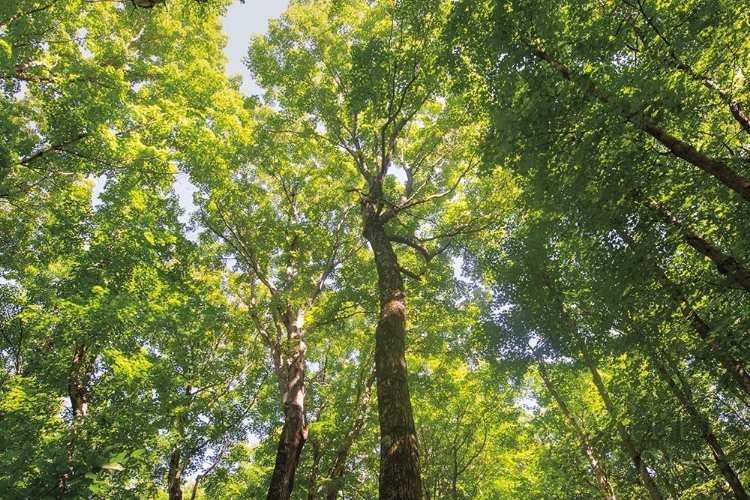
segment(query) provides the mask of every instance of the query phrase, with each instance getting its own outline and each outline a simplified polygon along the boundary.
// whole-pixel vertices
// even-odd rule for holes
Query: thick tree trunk
[[[668,209],[654,200],[643,198],[639,198],[642,204],[665,220],[678,228],[682,234],[686,243],[692,247],[701,254],[707,257],[715,264],[718,271],[731,277],[746,290],[750,292],[750,273],[735,259],[730,255],[725,254],[718,248],[710,242],[687,227],[683,221],[678,218]]]
[[[305,377],[305,365],[306,345],[304,341],[304,330],[300,327],[305,311],[299,311],[297,321],[287,321],[288,339],[297,342],[297,347],[287,359],[287,367],[286,380],[279,382],[282,387],[282,398],[284,413],[284,421],[278,447],[275,465],[268,491],[267,500],[286,500],[290,498],[293,489],[294,481],[300,455],[308,436],[308,432],[304,410],[304,403],[306,394]]]
[[[290,498],[293,488],[296,471],[300,455],[308,435],[306,426],[304,422],[304,415],[302,407],[293,404],[285,408],[285,419],[277,450],[276,462],[268,492],[267,500],[281,500]]]
[[[574,432],[578,437],[585,449],[585,453],[595,475],[599,489],[603,497],[607,500],[616,500],[613,487],[609,481],[605,472],[602,467],[588,438],[569,409],[565,401],[553,385],[548,375],[544,361],[538,357],[537,363],[538,363],[540,375],[546,387],[557,403]]]
[[[655,366],[671,391],[680,403],[692,422],[695,426],[711,451],[717,466],[731,488],[736,499],[739,500],[748,500],[748,496],[742,484],[728,460],[715,434],[712,432],[711,427],[707,419],[693,403],[691,395],[684,392],[676,383],[656,354],[650,353]]]
[[[179,446],[172,451],[170,456],[168,474],[168,494],[169,500],[182,500],[183,494],[181,487],[182,472],[181,461],[181,450]]]
[[[363,206],[364,235],[372,248],[377,269],[380,300],[380,314],[375,334],[376,338],[375,355],[377,382],[377,393],[380,428],[380,461],[379,500],[422,500],[422,488],[417,439],[409,393],[405,355],[406,319],[405,290],[398,260],[375,208],[366,200]]]
[[[738,194],[750,203],[750,181],[733,170],[727,162],[711,158],[700,152],[693,146],[672,135],[656,123],[651,122],[643,124],[641,128],[668,149],[676,156],[688,162],[714,177],[730,189]],[[635,115],[626,111],[626,116],[630,114]]]

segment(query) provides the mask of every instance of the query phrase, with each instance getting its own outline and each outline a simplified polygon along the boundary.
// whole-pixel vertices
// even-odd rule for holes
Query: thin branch
[[[214,201],[217,207],[217,212],[225,228],[230,232],[231,238],[214,228],[208,221],[204,213],[202,216],[202,221],[216,236],[220,238],[232,247],[236,251],[264,285],[272,296],[276,294],[277,290],[262,270],[253,250],[234,229],[225,216],[218,201]]]
[[[335,239],[332,245],[332,249],[326,264],[318,279],[306,302],[306,309],[309,309],[321,291],[326,281],[337,265],[341,263],[336,257],[341,245],[342,233],[342,228],[350,211],[358,205],[354,204],[345,208],[338,223],[335,231],[336,235]],[[350,252],[347,257],[351,255]]]
[[[419,239],[415,238],[396,235],[388,235],[388,239],[393,242],[402,244],[410,247],[418,251],[423,257],[426,262],[430,262],[432,259],[446,251],[451,244],[453,235],[446,236],[447,240],[444,244],[432,251],[428,250]],[[408,275],[419,278],[414,274],[407,271]],[[406,271],[404,268],[402,271]]]
[[[672,135],[653,120],[647,118],[637,125],[641,129],[660,143],[674,155],[689,163],[712,176],[747,201],[750,202],[750,180],[733,170],[726,161],[710,157],[698,150],[695,146]],[[580,85],[589,94],[605,104],[612,101],[610,94],[603,90],[584,73],[580,77],[572,74],[569,68],[562,63],[551,54],[528,43],[524,43],[532,55],[550,64],[560,73],[563,78]],[[630,120],[640,113],[626,104],[620,104],[618,109],[626,119]]]
[[[386,211],[381,214],[380,219],[381,223],[387,222],[399,213],[412,207],[427,203],[439,199],[443,198],[455,192],[458,187],[468,172],[476,166],[477,162],[474,162],[472,158],[456,180],[448,189],[419,199],[403,199],[389,207]],[[427,182],[426,180],[413,194],[418,194]]]
[[[38,159],[51,152],[58,151],[68,145],[77,142],[87,137],[91,134],[87,132],[82,132],[71,138],[62,141],[56,144],[47,146],[36,153],[23,159],[18,163],[21,165],[26,165]]]
[[[401,265],[399,265],[399,269],[401,273],[402,273],[408,277],[413,279],[416,281],[421,281],[422,277],[422,276],[411,271]]]
[[[18,13],[9,17],[4,20],[0,22],[0,28],[4,27],[9,23],[21,17],[37,13],[52,8],[56,4],[58,0],[53,0],[52,2],[46,5],[27,11]]]

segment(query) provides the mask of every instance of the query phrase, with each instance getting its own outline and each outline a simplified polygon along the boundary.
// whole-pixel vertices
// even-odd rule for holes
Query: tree
[[[545,361],[540,355],[537,359],[539,374],[545,385],[548,391],[552,396],[579,440],[584,446],[586,456],[595,475],[597,484],[602,496],[608,500],[614,500],[615,496],[614,489],[602,465],[602,461],[598,457],[590,439],[584,431],[574,415],[569,408],[568,404],[554,385],[548,373]]]
[[[404,4],[349,5],[301,3],[294,5],[280,22],[271,26],[268,36],[256,39],[250,47],[249,65],[266,92],[267,100],[278,103],[285,111],[309,120],[309,128],[317,134],[319,147],[330,145],[349,154],[348,164],[361,178],[347,189],[358,194],[363,235],[371,247],[377,271],[380,309],[375,348],[378,406],[381,435],[380,498],[421,498],[421,486],[418,447],[408,389],[406,366],[406,315],[404,273],[413,276],[401,263],[393,243],[409,247],[428,262],[445,252],[453,239],[478,223],[475,215],[461,221],[461,215],[469,214],[460,198],[469,185],[466,178],[477,162],[472,150],[478,129],[460,113],[461,97],[445,95],[444,76],[437,63],[438,52],[433,50],[445,12],[445,5],[411,2]],[[404,174],[403,183],[393,176],[398,170]],[[299,83],[315,81],[315,87]]]
[[[747,15],[737,1],[610,0],[588,3],[561,0],[344,2],[301,0],[250,45],[247,64],[266,91],[263,100],[240,95],[238,78],[226,78],[219,19],[224,1],[38,2],[0,3],[0,364],[0,487],[8,498],[360,498],[577,498],[747,498],[750,427],[748,412],[750,212]],[[187,226],[174,184],[189,177],[195,211]]]
[[[349,182],[347,169],[336,167],[340,160],[335,154],[317,153],[305,141],[273,129],[303,130],[293,122],[260,106],[240,116],[240,121],[220,114],[232,111],[225,107],[214,106],[214,122],[208,127],[200,123],[194,132],[181,132],[192,142],[192,148],[216,148],[225,151],[225,172],[217,172],[214,156],[209,166],[188,157],[187,161],[194,180],[206,194],[197,200],[201,207],[201,222],[210,232],[205,235],[225,246],[227,254],[236,259],[238,273],[230,278],[230,284],[252,320],[254,328],[268,349],[276,375],[284,421],[268,493],[268,499],[290,498],[300,455],[308,436],[305,402],[307,390],[306,377],[307,333],[306,320],[336,269],[359,247],[352,235],[349,196],[343,188]],[[256,144],[221,139],[232,134],[246,134],[250,132],[251,115],[258,139]],[[238,105],[237,92],[226,95]],[[247,130],[237,128],[243,118]],[[319,168],[320,163],[332,165],[325,170]]]
[[[227,329],[212,322],[226,321],[228,305],[211,292],[218,283],[191,275],[186,266],[196,263],[194,247],[184,239],[176,199],[169,191],[176,172],[172,159],[174,126],[214,87],[198,84],[222,73],[216,12],[146,15],[110,3],[54,2],[39,7],[31,2],[14,2],[2,10],[4,132],[0,224],[9,230],[3,236],[2,273],[13,321],[4,328],[12,345],[14,375],[3,383],[3,394],[4,409],[19,417],[7,422],[8,436],[27,437],[38,444],[26,452],[14,451],[5,465],[8,492],[25,498],[43,491],[56,496],[112,492],[129,495],[151,491],[163,479],[147,468],[135,472],[139,459],[156,464],[177,457],[179,471],[203,461],[203,456],[242,436],[236,409],[227,410],[227,401],[237,393],[212,390],[223,383],[236,385],[246,367],[242,349],[234,349],[223,373],[203,364],[201,381],[174,375],[179,356],[167,336],[190,332],[205,339],[190,355],[202,358],[209,338],[226,338]],[[175,453],[187,444],[183,442],[165,454],[159,447],[159,432],[191,433],[188,453]],[[43,393],[48,419],[31,418],[41,426],[28,425],[21,417],[33,408],[25,404]],[[165,412],[176,410],[181,425],[168,424],[169,416],[154,411],[153,396],[170,402],[159,407]],[[178,409],[183,401],[173,406],[173,389],[202,408]],[[170,315],[203,318],[203,322],[175,324],[164,319]],[[100,201],[91,204],[93,182],[84,179],[96,175],[101,188]],[[136,467],[130,481],[105,474],[122,469]],[[180,482],[171,478],[170,491],[179,495]],[[59,396],[63,387],[68,406],[59,407]],[[174,365],[159,360],[166,354],[174,355]],[[195,301],[198,288],[211,299]],[[14,437],[8,449],[22,450]],[[226,85],[226,79],[218,79],[210,85]],[[175,60],[163,57],[172,48]],[[194,37],[190,45],[175,42]],[[141,342],[151,346],[151,351],[140,349]],[[234,425],[232,436],[224,425]],[[199,425],[206,418],[212,426]]]

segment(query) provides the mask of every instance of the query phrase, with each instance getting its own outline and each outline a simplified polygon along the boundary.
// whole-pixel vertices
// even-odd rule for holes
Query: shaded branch
[[[49,153],[63,149],[67,145],[77,142],[89,136],[91,134],[87,132],[82,132],[71,138],[62,141],[53,145],[50,145],[31,155],[22,159],[19,163],[21,165],[26,165],[44,156]]]
[[[54,0],[48,4],[28,11],[20,12],[7,18],[0,22],[0,28],[5,27],[9,23],[24,16],[33,14],[47,10],[53,7],[59,0]]]
[[[675,155],[714,177],[750,203],[750,180],[734,171],[727,162],[710,157],[700,152],[692,145],[672,135],[654,121],[647,118],[638,126],[645,132],[650,135]],[[610,94],[604,91],[585,74],[581,78],[573,74],[568,67],[563,64],[552,55],[527,43],[525,44],[534,56],[548,63],[556,69],[563,78],[582,86],[586,92],[602,102],[609,103],[612,99]],[[638,111],[626,105],[619,105],[621,113],[629,120],[637,115]]]

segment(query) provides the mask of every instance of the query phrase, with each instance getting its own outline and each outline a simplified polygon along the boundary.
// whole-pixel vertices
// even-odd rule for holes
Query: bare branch
[[[316,282],[314,287],[306,302],[305,306],[306,310],[310,307],[321,291],[326,281],[335,268],[340,262],[336,258],[336,257],[341,245],[342,233],[342,228],[350,211],[358,205],[354,204],[345,208],[335,230],[336,236],[333,243],[331,252],[324,268]]]
[[[443,198],[455,192],[457,188],[466,175],[477,163],[473,161],[469,161],[465,169],[460,174],[452,186],[445,190],[416,200],[402,198],[399,202],[393,205],[387,210],[381,214],[380,219],[381,223],[386,223],[400,212],[412,207]],[[422,190],[423,185],[418,188],[415,194]]]

